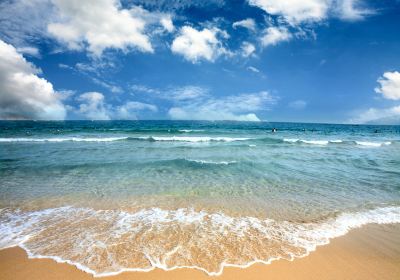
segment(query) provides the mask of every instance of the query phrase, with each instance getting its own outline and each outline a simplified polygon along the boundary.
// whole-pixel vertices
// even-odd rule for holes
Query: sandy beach
[[[234,268],[226,268],[221,276],[211,277],[200,271],[189,269],[181,269],[170,271],[155,270],[150,272],[127,272],[111,277],[103,277],[104,280],[153,279],[216,279],[220,280],[237,279],[298,279],[364,279],[400,279],[400,225],[395,223],[390,225],[370,225],[352,231],[345,236],[334,239],[329,245],[319,247],[307,257],[290,261],[282,260],[276,261],[269,265],[256,264],[246,269]],[[93,279],[93,276],[67,264],[60,264],[48,259],[28,259],[26,253],[21,249],[16,247],[0,251],[0,279],[8,280],[29,279],[77,279],[81,280],[88,279]]]

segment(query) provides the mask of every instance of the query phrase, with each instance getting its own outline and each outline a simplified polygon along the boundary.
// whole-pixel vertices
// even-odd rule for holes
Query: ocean
[[[33,258],[51,258],[59,262],[67,262],[96,276],[114,275],[124,271],[149,271],[155,268],[167,270],[182,267],[200,269],[212,276],[221,274],[225,266],[245,267],[257,262],[268,263],[277,259],[292,259],[305,256],[319,245],[327,244],[332,238],[344,235],[352,229],[371,223],[400,223],[400,126],[381,126],[291,123],[243,122],[160,121],[73,121],[51,122],[27,121],[0,121],[0,248],[20,246]]]

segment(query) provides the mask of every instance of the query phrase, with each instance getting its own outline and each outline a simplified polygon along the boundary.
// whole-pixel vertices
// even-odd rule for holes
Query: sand
[[[267,279],[294,279],[298,280],[323,279],[344,279],[359,280],[377,279],[381,280],[388,279],[400,280],[400,224],[394,225],[370,225],[352,231],[345,236],[334,239],[329,245],[319,247],[307,257],[290,261],[282,260],[276,261],[269,265],[257,264],[245,269],[235,268],[226,268],[221,276],[211,277],[203,272],[191,269],[180,269],[166,272],[158,269],[150,272],[127,272],[111,277],[96,278],[104,280],[148,280],[152,279],[197,280],[217,280],[240,279],[248,280]],[[67,264],[60,264],[48,259],[28,259],[24,250],[16,247],[0,251],[0,279],[4,280],[35,279],[45,280],[50,279],[93,279],[93,276]]]

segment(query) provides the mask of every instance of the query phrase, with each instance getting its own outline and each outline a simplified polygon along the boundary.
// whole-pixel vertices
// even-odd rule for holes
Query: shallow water
[[[266,262],[279,258],[291,259],[306,254],[318,245],[325,244],[333,237],[345,234],[349,229],[371,223],[400,223],[400,126],[369,126],[273,123],[209,122],[130,121],[2,122],[0,128],[0,247],[21,246],[33,257],[45,256],[72,263],[84,270],[99,276],[113,274],[126,270],[150,270],[154,268],[195,267],[212,274],[219,274],[225,264],[244,266],[257,261]],[[270,132],[273,127],[279,130],[275,133]]]

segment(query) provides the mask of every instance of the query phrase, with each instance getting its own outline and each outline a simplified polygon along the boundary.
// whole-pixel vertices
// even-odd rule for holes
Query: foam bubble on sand
[[[234,217],[219,213],[211,213],[189,209],[166,210],[158,208],[146,209],[133,213],[116,210],[95,210],[87,208],[64,207],[31,212],[7,209],[0,210],[0,248],[19,246],[25,249],[31,258],[51,258],[59,262],[69,263],[95,276],[115,275],[124,271],[149,271],[155,268],[167,270],[183,267],[199,269],[211,275],[220,275],[225,266],[246,267],[256,262],[269,263],[273,260],[282,258],[291,260],[297,257],[305,256],[319,245],[327,244],[331,238],[346,234],[349,230],[371,223],[385,224],[390,223],[400,223],[400,207],[391,206],[351,213],[344,213],[336,217],[317,222],[302,223],[249,217]]]

